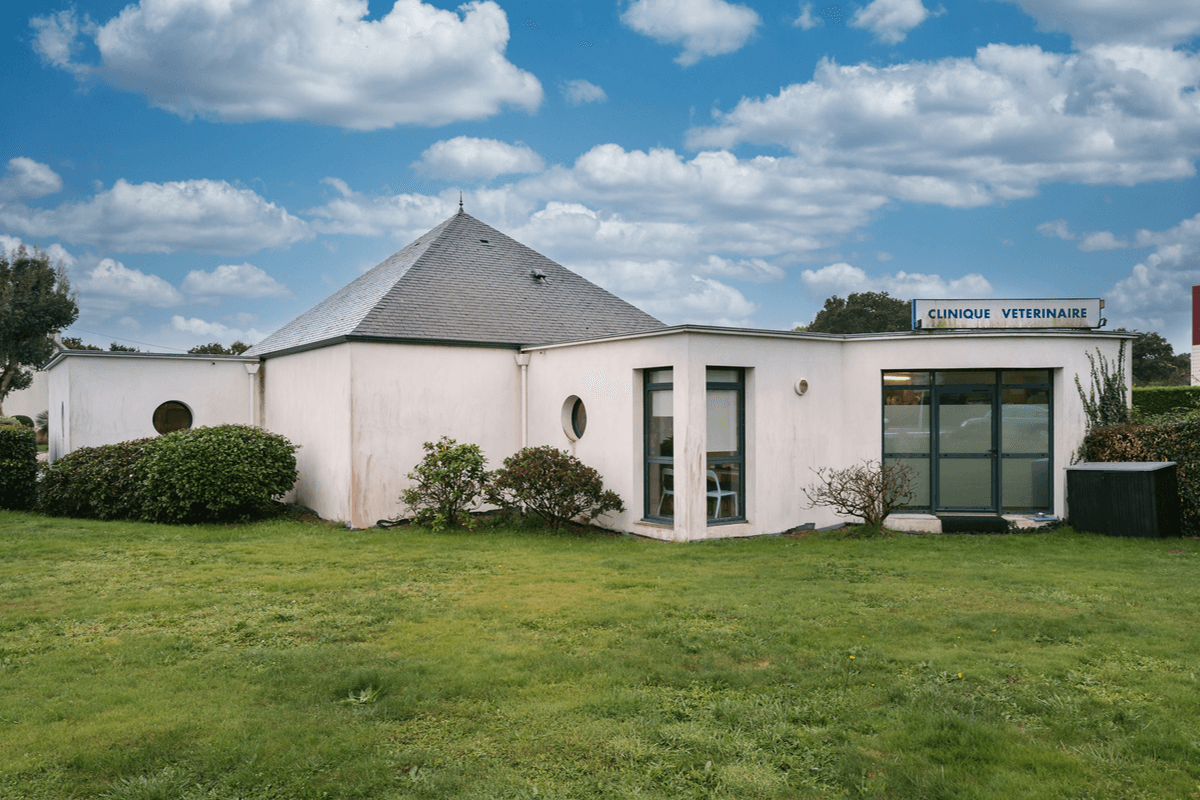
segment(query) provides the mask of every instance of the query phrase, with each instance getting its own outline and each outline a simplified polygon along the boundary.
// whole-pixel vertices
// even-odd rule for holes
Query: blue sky
[[[467,211],[671,324],[688,322],[778,329],[808,323],[829,295],[882,290],[898,297],[1103,297],[1110,326],[1160,331],[1179,351],[1190,346],[1188,286],[1200,282],[1200,4],[1192,0],[878,0],[843,4],[706,0],[490,0],[468,4],[334,0],[142,0],[138,3],[31,0],[0,10],[9,41],[0,51],[7,122],[0,133],[0,245],[37,244],[67,266],[82,312],[69,334],[103,346],[114,340],[157,351],[262,338],[455,212],[461,191]]]

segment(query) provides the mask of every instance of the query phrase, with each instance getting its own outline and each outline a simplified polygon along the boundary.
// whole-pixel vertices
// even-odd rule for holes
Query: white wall
[[[24,415],[36,421],[37,415],[49,409],[49,377],[45,371],[34,371],[32,384],[26,389],[11,392],[4,398],[2,406],[4,416]]]
[[[47,371],[51,461],[79,447],[97,446],[159,435],[153,426],[153,413],[161,403],[177,400],[192,409],[193,427],[227,424],[252,424],[252,381],[245,368],[246,360],[86,351],[64,351],[52,361]]]

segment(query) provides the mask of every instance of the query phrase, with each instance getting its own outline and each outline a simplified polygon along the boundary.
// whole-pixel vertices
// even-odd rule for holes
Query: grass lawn
[[[0,511],[0,797],[7,798],[499,798],[1200,798],[1200,540],[1119,540],[1069,532],[1007,536],[901,536],[885,539],[778,538],[683,545],[514,530],[436,535],[420,529],[350,531],[284,520],[243,526],[182,527],[70,521]]]

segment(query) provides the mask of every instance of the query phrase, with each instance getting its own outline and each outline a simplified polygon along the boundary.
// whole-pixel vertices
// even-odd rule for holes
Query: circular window
[[[587,414],[585,405],[579,397],[573,395],[564,402],[562,413],[562,424],[564,432],[571,441],[579,440],[584,434],[587,424]]]
[[[156,431],[160,434],[164,434],[179,430],[189,429],[192,425],[193,420],[191,410],[183,403],[176,401],[167,401],[156,408],[153,417],[153,424]]]

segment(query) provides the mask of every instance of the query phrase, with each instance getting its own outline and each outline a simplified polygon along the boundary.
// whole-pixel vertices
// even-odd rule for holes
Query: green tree
[[[64,337],[62,340],[63,345],[66,349],[77,350],[99,351],[102,349],[94,345],[83,343],[80,337]]]
[[[1190,354],[1181,353],[1176,356],[1171,345],[1157,332],[1138,332],[1138,337],[1133,341],[1131,351],[1131,363],[1134,386],[1163,385],[1189,385],[1191,371]]]
[[[238,340],[227,347],[217,342],[214,342],[203,345],[198,345],[188,350],[188,354],[215,355],[241,355],[251,346]]]
[[[136,348],[120,344],[116,342],[111,342],[109,348],[109,352],[141,352]]]
[[[912,326],[910,302],[890,297],[887,292],[850,293],[846,300],[836,295],[827,299],[823,308],[805,330],[812,332],[835,333],[865,333],[910,330]]]
[[[9,392],[26,388],[32,383],[33,370],[44,365],[59,350],[50,336],[73,323],[78,318],[78,308],[63,265],[52,266],[47,255],[36,247],[31,251],[22,246],[10,253],[0,247],[0,405]]]

